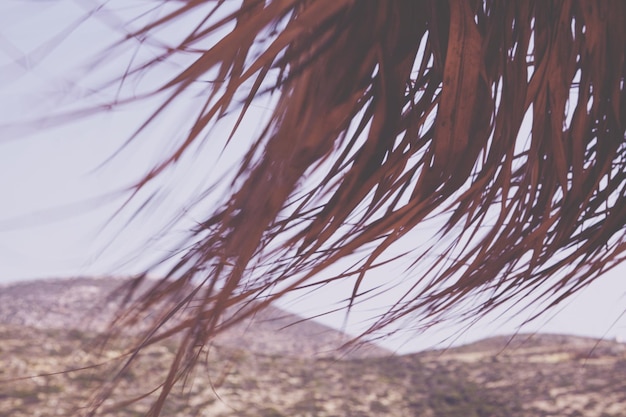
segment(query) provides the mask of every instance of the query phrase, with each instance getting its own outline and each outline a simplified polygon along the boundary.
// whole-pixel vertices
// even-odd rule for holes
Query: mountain
[[[376,356],[353,358],[328,355],[305,355],[298,351],[286,352],[290,344],[274,353],[265,345],[263,352],[249,350],[247,343],[218,345],[205,352],[198,367],[184,384],[174,390],[163,411],[163,416],[324,417],[406,416],[457,417],[619,417],[626,415],[626,345],[615,342],[562,335],[525,335],[495,337],[460,347],[401,356]],[[83,316],[64,319],[75,326],[43,326],[47,319],[42,311],[58,312],[53,316],[59,319],[61,306],[72,312],[73,303],[82,303],[83,298],[54,293],[51,281],[30,289],[26,284],[1,288],[0,337],[0,416],[75,416],[119,367],[123,341],[111,341],[105,345],[93,344],[95,330],[80,330]],[[171,341],[147,347],[132,367],[121,372],[121,381],[111,400],[104,403],[99,416],[143,416],[154,398],[147,398],[128,404],[124,400],[145,393],[162,382],[176,350]],[[93,281],[76,280],[74,289],[86,285],[80,293],[94,297]],[[256,335],[266,341],[274,340],[272,336],[260,336],[268,328],[251,326]],[[305,332],[315,327],[297,329],[302,340],[317,339]],[[121,402],[120,408],[114,408],[113,400]],[[35,378],[15,379],[40,374]]]
[[[113,278],[109,277],[97,278],[80,277],[65,279],[52,279],[23,282],[0,287],[0,323],[19,326],[27,326],[42,329],[74,329],[83,331],[102,332],[118,312],[124,293],[117,290],[128,281],[123,278]],[[243,321],[219,335],[215,343],[219,345],[235,347],[245,346],[250,353],[275,354],[306,357],[343,355],[349,358],[380,356],[390,356],[391,352],[381,347],[368,343],[362,343],[352,349],[339,352],[339,348],[350,339],[347,335],[311,320],[304,320],[300,317],[275,307],[270,306],[251,319]],[[147,290],[148,285],[142,287]]]

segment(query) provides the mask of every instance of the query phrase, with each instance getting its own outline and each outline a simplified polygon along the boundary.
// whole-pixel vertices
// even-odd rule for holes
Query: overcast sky
[[[24,122],[38,120],[57,110],[107,100],[99,92],[90,90],[107,71],[118,74],[123,57],[99,65],[92,78],[85,79],[84,65],[120,36],[107,26],[111,21],[93,18],[77,24],[95,2],[81,1],[30,2],[22,0],[3,0],[0,4],[0,200],[0,283],[39,278],[119,274],[126,275],[142,271],[167,246],[157,245],[147,250],[146,241],[161,230],[180,205],[199,185],[206,184],[232,165],[237,153],[246,147],[240,144],[219,159],[220,141],[209,144],[200,164],[192,158],[169,176],[164,185],[172,191],[147,215],[127,224],[128,216],[135,204],[107,223],[128,195],[119,192],[166,154],[169,139],[180,133],[180,122],[189,113],[183,104],[167,123],[161,123],[140,142],[132,145],[109,161],[150,110],[145,103],[60,124]],[[620,316],[625,306],[626,268],[613,271],[570,300],[556,316],[550,314],[526,327],[523,331],[541,331],[605,337],[626,337],[626,322]],[[496,334],[511,333],[517,330],[523,316],[508,320],[490,317],[464,332],[464,327],[452,326],[444,331],[415,335],[408,331],[386,341],[386,345],[403,352],[431,347],[442,341],[446,335],[454,337],[443,343],[460,343]],[[306,297],[285,300],[284,306],[300,314],[314,315],[335,307],[340,300],[341,288],[331,288]],[[357,332],[360,321],[392,302],[394,293],[390,291],[360,308],[351,318],[347,330]],[[321,318],[324,323],[340,328],[344,323],[342,313]],[[145,7],[146,2],[129,0],[122,3],[127,7]],[[267,111],[262,105],[252,110],[260,120]],[[252,135],[259,124],[252,122],[242,130]],[[386,270],[372,280],[387,280],[393,271]],[[192,224],[195,219],[191,214],[183,224]]]

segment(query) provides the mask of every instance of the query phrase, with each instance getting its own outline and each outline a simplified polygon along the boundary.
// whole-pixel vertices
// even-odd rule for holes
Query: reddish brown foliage
[[[207,14],[198,27],[181,27],[189,35],[152,61],[141,63],[124,74],[126,78],[188,51],[196,51],[196,61],[153,90],[170,96],[153,118],[160,118],[196,80],[210,76],[213,81],[206,93],[206,101],[185,141],[135,187],[139,191],[201,139],[212,122],[234,109],[242,116],[263,93],[279,95],[271,117],[240,166],[232,195],[190,234],[191,247],[166,277],[138,302],[145,309],[167,297],[176,297],[176,307],[159,318],[143,344],[179,331],[185,337],[153,411],[157,415],[170,388],[196,360],[199,347],[230,322],[220,318],[227,307],[244,306],[231,322],[249,314],[298,287],[353,277],[355,284],[348,305],[358,301],[360,285],[368,270],[387,259],[400,240],[435,215],[441,220],[440,238],[446,237],[447,245],[436,242],[418,252],[406,251],[416,263],[405,277],[416,285],[370,328],[372,332],[408,315],[433,324],[475,296],[486,301],[462,310],[460,318],[482,314],[509,300],[544,301],[553,306],[623,260],[626,216],[624,150],[626,119],[625,73],[626,5],[623,1],[442,1],[244,0],[239,7],[219,15],[231,2],[197,0],[182,2],[128,38],[144,38],[190,14]],[[345,274],[319,281],[321,271],[364,248],[366,256]],[[159,327],[176,310],[187,309],[187,320],[159,337]],[[220,38],[208,49],[196,48],[220,30]],[[525,116],[532,122],[530,133],[523,130]]]

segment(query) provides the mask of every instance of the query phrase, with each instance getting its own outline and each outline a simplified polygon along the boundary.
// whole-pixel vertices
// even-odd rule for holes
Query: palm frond
[[[142,312],[171,294],[179,294],[172,312],[187,308],[188,319],[174,329],[186,335],[153,413],[157,414],[168,391],[196,359],[198,346],[205,346],[218,331],[298,288],[320,285],[336,279],[354,279],[353,292],[347,295],[347,308],[359,301],[361,285],[368,271],[389,260],[425,221],[439,220],[438,239],[425,248],[404,251],[415,262],[404,278],[414,285],[368,330],[372,333],[406,317],[434,324],[457,311],[461,319],[483,314],[511,300],[545,301],[551,308],[623,260],[624,248],[626,174],[624,145],[626,122],[625,74],[626,4],[621,1],[461,1],[245,0],[233,8],[230,2],[197,0],[170,4],[166,14],[128,35],[128,41],[146,38],[192,14],[205,16],[196,27],[181,27],[187,34],[152,60],[140,63],[119,77],[120,81],[183,55],[196,54],[193,62],[151,91],[169,96],[147,124],[163,116],[201,79],[211,79],[204,93],[206,100],[186,138],[170,155],[135,186],[139,191],[175,163],[205,135],[211,124],[230,113],[238,114],[229,143],[238,141],[235,130],[253,103],[270,94],[277,98],[271,116],[238,168],[231,195],[188,235],[191,246],[163,280],[138,300]],[[342,275],[320,278],[331,266],[364,250],[365,256]],[[224,311],[238,305],[238,314],[223,320]],[[486,301],[465,309],[465,301],[478,297]],[[167,320],[169,312],[155,322],[155,332]],[[143,344],[158,336],[150,332]]]

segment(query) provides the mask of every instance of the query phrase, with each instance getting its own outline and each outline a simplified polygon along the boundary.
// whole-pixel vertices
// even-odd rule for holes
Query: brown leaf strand
[[[411,289],[369,328],[372,333],[409,316],[425,327],[449,317],[471,318],[509,302],[545,302],[549,309],[620,262],[624,255],[626,97],[625,93],[626,3],[620,0],[463,1],[245,0],[236,9],[207,20],[176,45],[124,74],[127,78],[191,50],[198,54],[194,62],[153,89],[170,96],[154,118],[163,117],[199,79],[217,74],[205,93],[206,100],[187,138],[164,162],[135,186],[139,190],[180,158],[217,119],[230,112],[238,113],[239,123],[255,100],[274,93],[278,101],[268,122],[239,167],[232,195],[189,234],[190,247],[167,277],[138,300],[142,312],[172,294],[179,294],[172,311],[185,310],[188,318],[175,330],[185,336],[153,415],[158,415],[168,391],[197,358],[198,347],[206,345],[217,332],[297,288],[326,284],[336,279],[354,279],[354,292],[346,295],[348,307],[360,301],[362,285],[369,270],[395,256],[399,243],[413,264],[404,277]],[[181,3],[127,39],[148,38],[161,27],[174,25],[185,15],[204,13],[206,4],[226,10],[232,3],[196,0]],[[415,230],[435,217],[441,228],[436,241],[413,243]],[[358,253],[366,254],[343,274],[330,279],[322,273],[335,264]],[[159,338],[159,329],[169,316],[163,313],[142,345]],[[198,46],[219,32],[221,37],[205,50]],[[239,305],[237,315],[224,319],[224,311]]]

